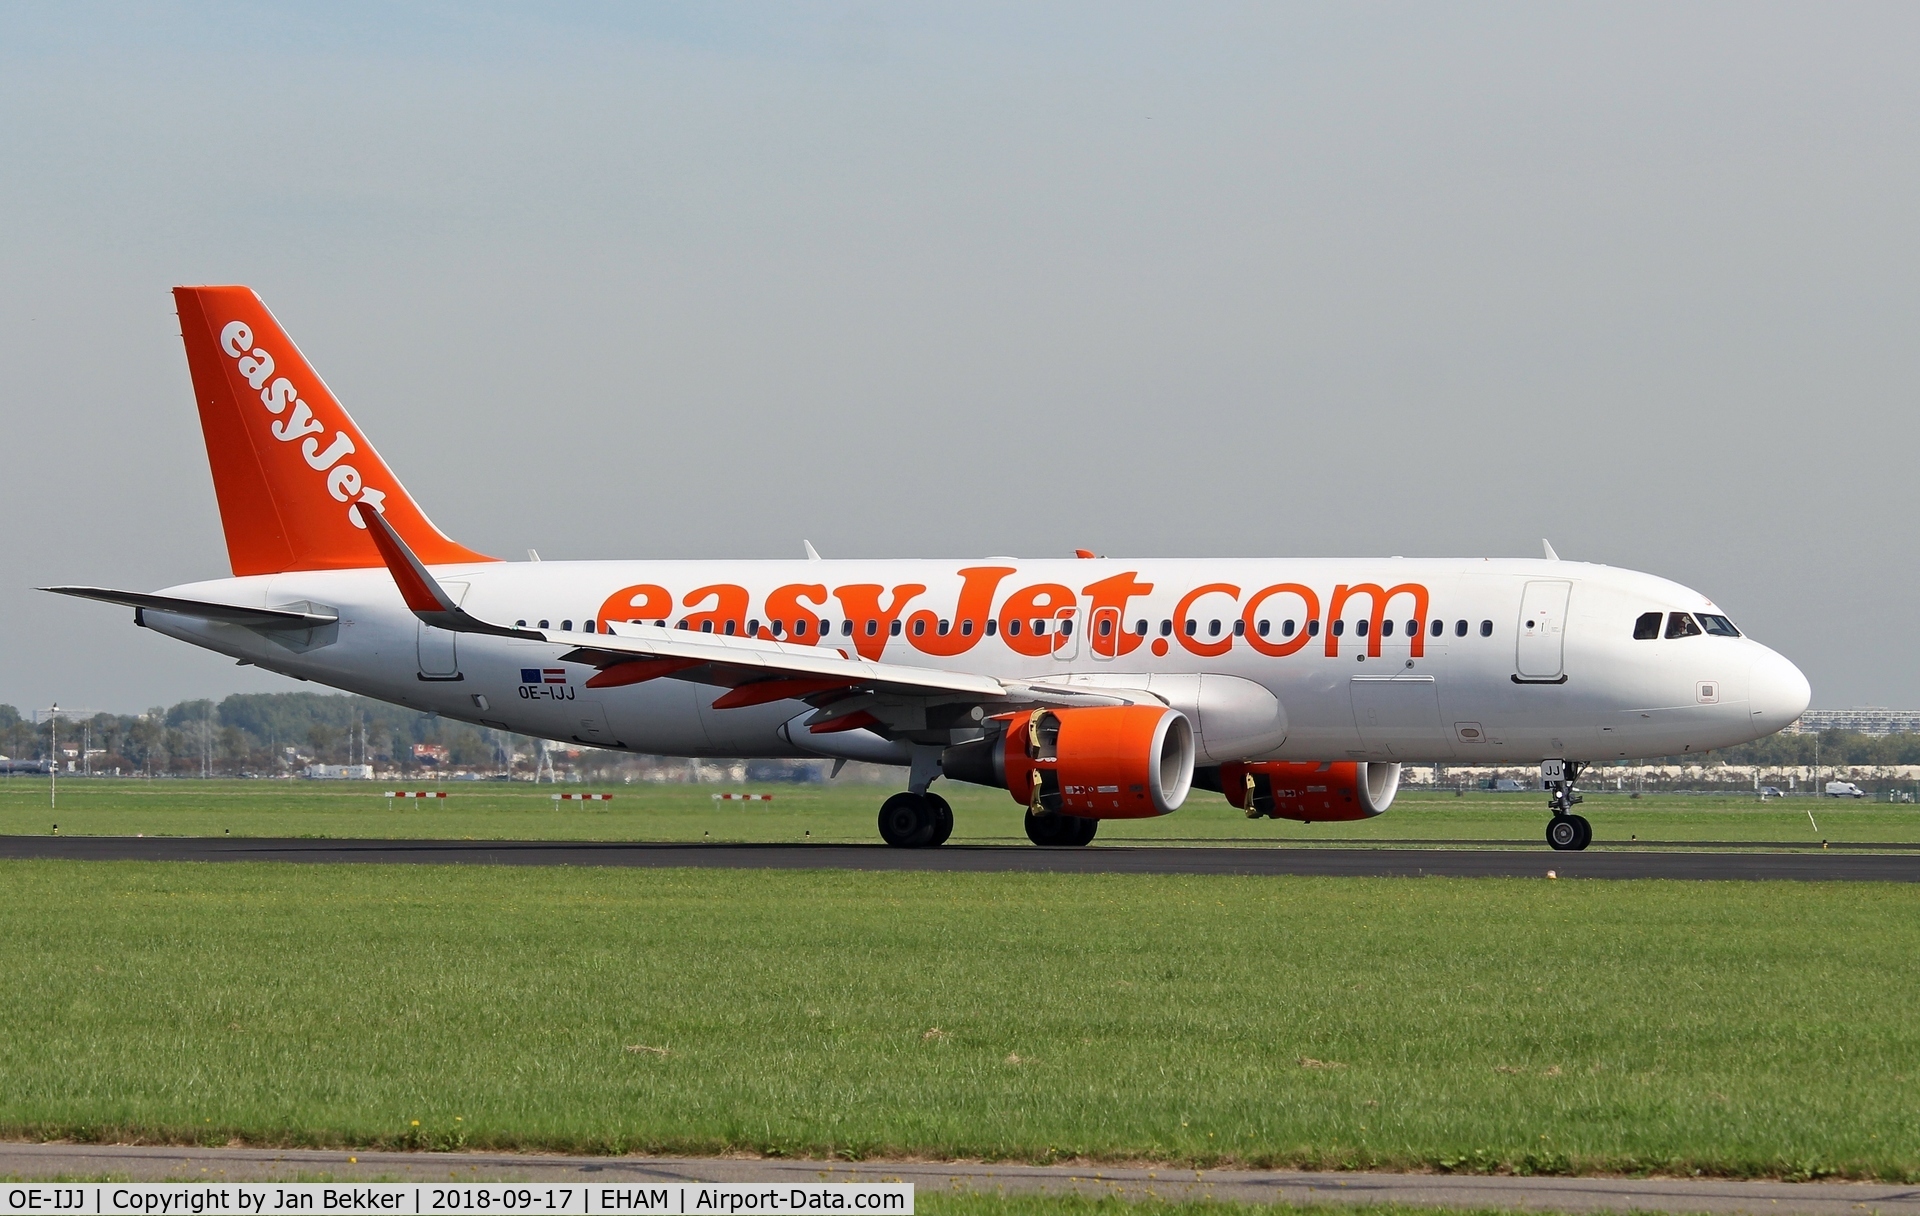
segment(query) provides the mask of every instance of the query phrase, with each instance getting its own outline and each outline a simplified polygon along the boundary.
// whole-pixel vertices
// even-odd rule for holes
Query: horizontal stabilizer
[[[224,622],[257,629],[288,630],[317,628],[337,622],[337,614],[296,609],[240,606],[104,588],[77,586],[40,587],[39,590],[149,610]]]

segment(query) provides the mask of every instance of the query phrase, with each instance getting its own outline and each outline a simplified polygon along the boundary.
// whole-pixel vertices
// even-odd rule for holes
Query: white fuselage
[[[988,560],[487,563],[432,568],[467,613],[487,621],[566,629],[584,645],[605,615],[767,637],[778,620],[781,640],[815,642],[873,659],[1014,679],[1073,678],[1124,684],[1177,673],[1237,677],[1266,687],[1285,709],[1285,741],[1246,758],[1526,764],[1553,757],[1595,761],[1695,753],[1764,737],[1793,721],[1808,703],[1807,681],[1787,659],[1744,636],[1634,637],[1635,620],[1648,612],[1717,613],[1705,596],[1655,576],[1571,561],[1454,559]],[[278,672],[443,715],[524,734],[656,754],[739,757],[837,756],[898,760],[864,730],[845,738],[785,728],[812,707],[794,700],[720,711],[710,705],[725,689],[668,677],[605,690],[585,687],[594,668],[560,660],[572,646],[440,631],[414,619],[385,568],[260,575],[173,587],[168,595],[246,606],[316,605],[339,613],[338,625],[289,636],[147,610],[147,627]],[[794,616],[808,619],[808,634],[795,634]]]

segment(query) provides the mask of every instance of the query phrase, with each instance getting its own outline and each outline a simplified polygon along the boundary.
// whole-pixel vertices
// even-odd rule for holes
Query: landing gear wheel
[[[944,844],[950,836],[954,825],[953,813],[950,804],[942,797],[930,792],[924,796],[931,809],[933,824],[932,832],[924,847],[937,847]]]
[[[1551,848],[1557,851],[1583,851],[1591,841],[1592,831],[1590,824],[1581,816],[1555,815],[1550,821],[1546,830],[1546,838]]]
[[[1080,847],[1091,843],[1098,830],[1098,820],[1066,815],[1059,813],[1037,816],[1030,809],[1025,815],[1025,828],[1030,840],[1036,845],[1056,847]]]
[[[888,798],[881,809],[878,819],[879,833],[888,845],[898,848],[912,848],[923,847],[930,843],[937,827],[936,813],[925,796],[902,792]]]

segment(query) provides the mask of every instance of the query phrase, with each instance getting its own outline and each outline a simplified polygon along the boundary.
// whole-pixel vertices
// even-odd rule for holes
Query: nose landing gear
[[[1553,812],[1545,833],[1550,848],[1557,851],[1578,851],[1586,849],[1592,840],[1592,827],[1584,816],[1571,813],[1572,807],[1584,801],[1575,791],[1574,783],[1585,765],[1581,762],[1566,761],[1559,764],[1560,774],[1557,778],[1551,775],[1554,766],[1550,763],[1543,767],[1550,793],[1549,809]]]

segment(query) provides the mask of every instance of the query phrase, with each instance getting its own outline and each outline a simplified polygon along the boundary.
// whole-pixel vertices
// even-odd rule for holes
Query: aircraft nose
[[[1749,704],[1754,726],[1770,733],[1786,726],[1799,717],[1810,703],[1810,684],[1802,672],[1783,656],[1761,645],[1751,667]]]

